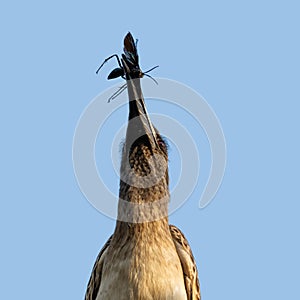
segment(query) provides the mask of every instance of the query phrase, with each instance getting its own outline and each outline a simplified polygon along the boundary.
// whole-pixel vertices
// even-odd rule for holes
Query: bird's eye
[[[158,143],[160,147],[164,147],[165,146],[163,141],[162,140],[158,140]]]
[[[162,151],[166,153],[167,151],[167,144],[165,140],[164,142],[164,139],[160,137],[159,136],[157,140],[159,147],[160,147]]]

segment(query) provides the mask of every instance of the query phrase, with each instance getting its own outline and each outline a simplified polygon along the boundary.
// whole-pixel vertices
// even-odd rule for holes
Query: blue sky
[[[172,223],[182,229],[191,244],[198,266],[203,300],[228,299],[299,299],[299,166],[299,47],[299,4],[295,1],[191,1],[170,4],[157,1],[106,2],[40,1],[2,3],[0,12],[1,48],[1,151],[1,207],[0,211],[1,245],[1,299],[82,299],[92,266],[99,250],[113,231],[115,222],[96,211],[84,197],[77,184],[72,165],[72,141],[77,122],[83,110],[94,97],[115,83],[106,79],[108,72],[116,65],[112,62],[96,77],[95,71],[104,58],[113,53],[120,53],[124,35],[130,30],[139,40],[141,67],[145,70],[157,64],[161,66],[152,75],[176,80],[189,86],[201,94],[215,111],[222,125],[227,145],[227,166],[223,183],[214,200],[203,210],[197,209],[204,182],[204,176],[188,201],[170,217]],[[209,149],[203,133],[200,128],[198,144],[203,151],[204,175],[208,169]],[[156,113],[160,105],[147,103],[151,112]],[[189,119],[183,114],[179,120],[189,126]],[[114,131],[107,126],[106,135],[115,135]],[[177,167],[174,162],[171,168],[175,179]],[[118,184],[113,177],[110,186],[117,188]],[[191,123],[193,133],[197,128]]]

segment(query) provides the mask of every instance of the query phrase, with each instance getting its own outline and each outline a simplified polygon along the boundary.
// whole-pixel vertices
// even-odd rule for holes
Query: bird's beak
[[[130,130],[127,131],[127,133],[131,132],[134,136],[131,137],[131,143],[133,143],[139,138],[146,135],[152,149],[159,148],[156,136],[155,130],[151,122],[148,114],[146,108],[141,88],[140,82],[140,78],[133,79],[127,80],[128,93],[129,99],[129,124]]]

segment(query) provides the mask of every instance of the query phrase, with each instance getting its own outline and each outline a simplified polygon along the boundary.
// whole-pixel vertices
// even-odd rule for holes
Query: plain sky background
[[[151,75],[177,80],[191,87],[204,97],[217,114],[224,130],[228,149],[227,167],[223,183],[213,202],[203,210],[197,209],[201,190],[201,182],[184,206],[171,216],[171,222],[181,228],[190,242],[197,262],[204,300],[229,299],[299,299],[299,252],[299,167],[299,111],[300,91],[299,5],[297,1],[188,1],[177,3],[164,1],[34,1],[21,1],[1,2],[0,9],[1,53],[0,57],[1,95],[1,203],[0,214],[1,246],[0,267],[1,281],[0,299],[83,299],[88,279],[95,259],[100,249],[112,232],[115,222],[96,211],[83,196],[77,184],[72,165],[72,139],[77,122],[85,107],[96,95],[118,81],[106,81],[107,73],[116,65],[111,61],[97,77],[95,71],[103,59],[112,53],[121,53],[123,38],[129,29],[139,40],[139,51],[142,70],[159,64],[160,68]],[[199,139],[199,145],[208,151],[207,141]],[[160,105],[150,105],[149,110],[156,113]],[[173,175],[176,179],[176,164],[172,163]],[[108,125],[106,132],[114,136],[114,132]],[[112,185],[117,189],[118,183],[113,177]]]

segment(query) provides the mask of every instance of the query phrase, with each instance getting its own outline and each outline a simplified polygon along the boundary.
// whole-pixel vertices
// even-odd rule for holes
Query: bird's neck
[[[154,221],[150,222],[134,223],[125,222],[118,220],[116,226],[114,233],[114,238],[118,240],[119,242],[123,241],[125,243],[130,240],[139,240],[145,238],[149,240],[154,239],[166,238],[170,238],[170,231],[169,227],[168,216],[159,220]]]
[[[118,220],[125,223],[138,224],[153,222],[159,222],[159,221],[168,223],[168,207],[170,195],[169,194],[167,161],[165,157],[153,154],[150,151],[146,146],[140,145],[133,148],[128,157],[124,149],[123,154],[120,176],[121,175],[119,195],[118,212]]]
[[[120,184],[120,193],[118,207],[118,219],[115,231],[116,234],[127,236],[141,236],[142,233],[155,235],[158,230],[160,231],[169,232],[168,217],[168,212],[169,194],[167,186],[163,179],[160,183],[152,187],[146,188],[142,188],[131,186],[122,181]]]

